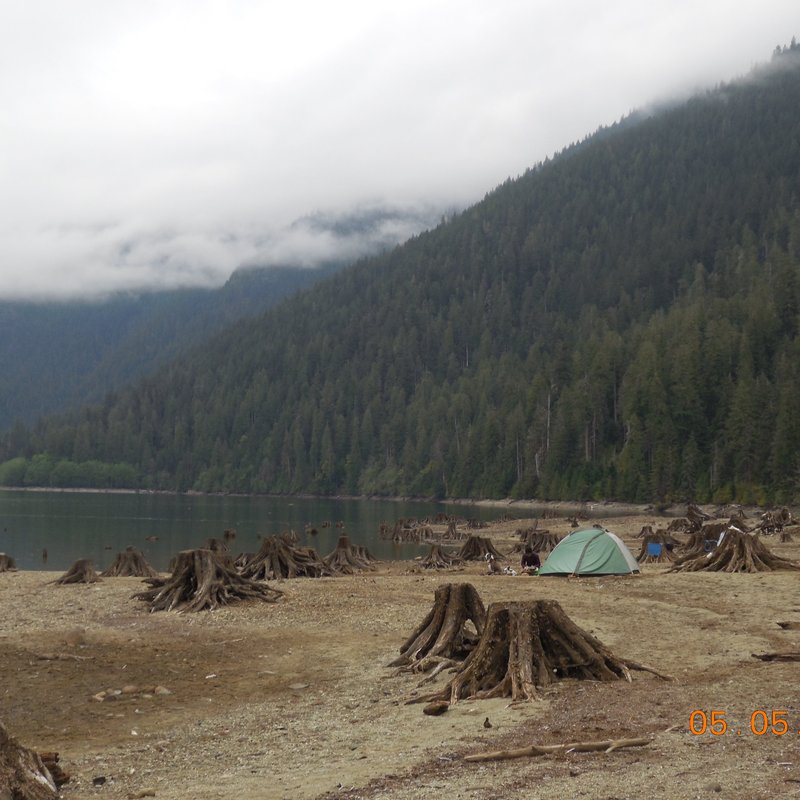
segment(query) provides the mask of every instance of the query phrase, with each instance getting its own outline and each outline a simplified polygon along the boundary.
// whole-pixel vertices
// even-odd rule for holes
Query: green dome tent
[[[572,532],[559,542],[540,569],[539,575],[578,575],[582,576],[627,574],[639,573],[639,565],[627,547],[617,535],[600,528],[591,528]]]

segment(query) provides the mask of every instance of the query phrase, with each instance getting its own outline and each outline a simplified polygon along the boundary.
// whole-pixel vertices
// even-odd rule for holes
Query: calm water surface
[[[505,509],[418,502],[250,497],[232,497],[137,494],[122,494],[0,491],[0,551],[13,556],[20,570],[65,570],[79,558],[91,558],[99,572],[110,564],[116,554],[130,544],[140,549],[155,568],[163,572],[172,556],[180,550],[201,547],[209,537],[221,538],[224,529],[236,529],[237,535],[230,547],[234,554],[259,550],[259,537],[294,529],[301,543],[313,546],[321,556],[332,552],[341,531],[332,525],[341,521],[353,544],[364,544],[380,559],[412,558],[428,551],[424,546],[391,543],[377,538],[381,521],[392,523],[400,517],[428,517],[440,512],[489,521],[506,513]],[[303,532],[308,523],[320,532],[314,537]],[[321,527],[326,520],[332,527]]]

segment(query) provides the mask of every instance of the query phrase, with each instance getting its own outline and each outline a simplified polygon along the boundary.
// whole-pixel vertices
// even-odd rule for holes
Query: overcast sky
[[[329,215],[385,205],[413,213],[471,205],[502,181],[634,109],[741,76],[800,33],[798,0],[412,0],[389,4],[374,0],[216,0],[0,0],[0,297],[90,296],[118,289],[184,285],[217,285],[241,264],[308,263],[343,246],[356,253],[357,241],[340,242],[317,226],[294,221],[315,213]],[[387,234],[402,236],[420,224],[399,219]]]

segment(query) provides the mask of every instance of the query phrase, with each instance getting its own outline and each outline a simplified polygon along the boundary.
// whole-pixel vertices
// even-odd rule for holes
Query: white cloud
[[[405,207],[466,204],[562,147],[660,97],[678,95],[740,75],[795,35],[796,1],[659,0],[655,3],[521,0],[415,0],[396,7],[362,0],[278,4],[256,0],[144,0],[137,2],[26,0],[0,9],[0,296],[107,292],[112,289],[222,282],[238,264],[289,258],[300,262],[327,252],[325,235],[303,236],[292,222],[314,209],[340,211],[367,203]]]

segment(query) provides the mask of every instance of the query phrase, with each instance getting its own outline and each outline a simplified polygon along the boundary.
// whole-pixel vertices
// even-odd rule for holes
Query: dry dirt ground
[[[800,797],[800,663],[760,662],[751,654],[800,649],[800,631],[782,630],[777,621],[800,621],[800,572],[669,574],[664,566],[644,566],[641,576],[580,579],[485,575],[483,565],[429,574],[408,562],[395,562],[358,576],[280,582],[286,596],[277,604],[249,603],[198,614],[151,613],[131,594],[145,587],[138,579],[114,578],[92,585],[57,586],[55,572],[0,573],[0,719],[18,740],[39,751],[57,750],[71,779],[62,789],[63,798],[292,798],[549,798],[562,797],[611,798]],[[403,703],[418,690],[418,678],[385,667],[431,607],[436,586],[449,581],[472,581],[485,601],[554,598],[579,625],[591,631],[618,656],[643,662],[675,677],[671,683],[637,671],[631,683],[562,682],[536,702],[510,708],[505,700],[460,702],[440,717],[423,716],[422,706]],[[656,737],[649,746],[604,753],[569,754],[475,764],[462,761],[466,754],[533,743],[552,743],[647,735]],[[725,735],[693,734],[688,725],[693,710],[722,712],[730,730]],[[755,711],[784,711],[789,733],[752,733],[750,721]],[[602,520],[638,551],[635,535],[653,516]],[[496,524],[489,532],[507,552],[512,531],[526,522]],[[800,560],[800,538],[791,543],[764,540],[777,554]],[[566,533],[570,524],[563,519],[545,521],[551,531]],[[100,702],[94,695],[110,690],[122,692]],[[449,676],[443,673],[432,686],[442,686]]]

